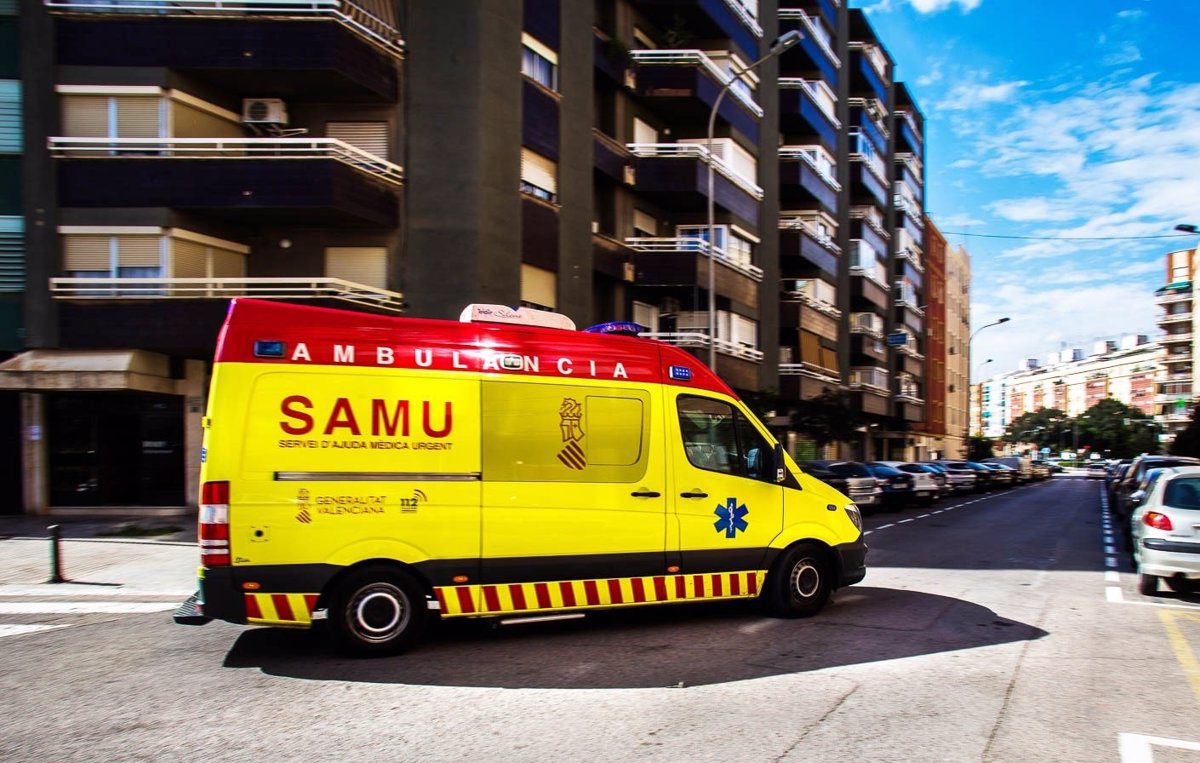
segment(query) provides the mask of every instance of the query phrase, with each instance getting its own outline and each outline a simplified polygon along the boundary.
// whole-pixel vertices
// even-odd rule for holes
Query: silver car
[[[1178,593],[1192,593],[1200,591],[1200,466],[1165,467],[1151,476],[1144,490],[1137,491],[1131,497],[1136,504],[1131,516],[1133,551],[1139,575],[1138,589],[1144,596],[1157,594],[1159,580],[1163,579],[1172,590]]]

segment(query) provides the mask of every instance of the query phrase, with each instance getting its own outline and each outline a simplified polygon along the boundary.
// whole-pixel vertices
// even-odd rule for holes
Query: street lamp
[[[708,365],[715,373],[716,369],[716,309],[715,286],[716,254],[715,194],[714,161],[713,147],[716,116],[721,103],[731,87],[745,74],[770,59],[776,57],[802,40],[804,35],[798,30],[790,30],[777,38],[771,45],[767,54],[741,69],[734,71],[721,89],[710,111],[707,133],[707,193],[708,252],[709,256],[707,285],[708,291],[708,320],[709,352]]]
[[[1200,235],[1200,226],[1192,224],[1179,224],[1175,226],[1174,230],[1189,234]]]
[[[974,337],[981,331],[987,328],[1005,323],[1010,321],[1011,317],[1002,317],[993,322],[980,327],[971,334],[968,341],[968,367],[969,369],[970,358],[973,357],[972,348]],[[973,379],[968,379],[968,393],[967,408],[969,417],[971,409],[971,403],[974,390]],[[983,431],[983,415],[982,402],[981,400],[980,417],[980,435]],[[992,362],[992,359],[988,359],[983,365]]]

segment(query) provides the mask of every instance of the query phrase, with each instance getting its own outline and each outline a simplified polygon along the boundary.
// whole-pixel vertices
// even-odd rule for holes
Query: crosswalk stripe
[[[89,602],[55,601],[53,602],[0,602],[0,615],[53,614],[125,614],[157,612],[176,609],[178,603],[160,602],[156,603],[144,602],[115,602],[93,601]]]
[[[21,635],[60,628],[66,626],[60,625],[30,624],[0,624],[0,638],[11,636]]]

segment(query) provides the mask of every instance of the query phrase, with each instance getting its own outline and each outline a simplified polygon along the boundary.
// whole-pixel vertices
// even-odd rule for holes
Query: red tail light
[[[1143,522],[1148,526],[1152,528],[1165,531],[1169,531],[1173,530],[1173,526],[1169,517],[1163,514],[1155,512],[1147,512],[1143,517]]]
[[[220,566],[227,566],[231,564],[229,524],[229,482],[203,482],[199,510],[198,537],[202,565],[207,567]]]

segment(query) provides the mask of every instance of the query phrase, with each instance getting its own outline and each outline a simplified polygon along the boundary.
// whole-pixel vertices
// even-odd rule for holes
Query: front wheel
[[[336,640],[345,651],[362,656],[379,656],[399,653],[415,645],[422,636],[427,622],[428,612],[421,589],[409,575],[386,567],[374,566],[352,571],[340,582],[333,594],[328,611],[329,621]]]
[[[1138,592],[1143,595],[1150,596],[1155,596],[1158,592],[1158,577],[1140,572],[1138,579]]]
[[[832,589],[832,566],[827,552],[821,547],[811,543],[801,543],[791,548],[772,571],[767,581],[767,600],[771,610],[777,615],[785,617],[807,617],[815,614],[826,604]]]

